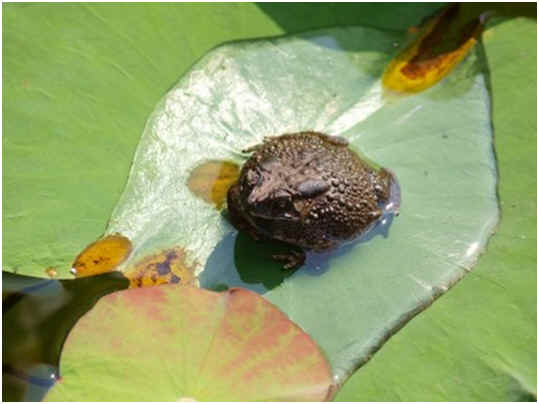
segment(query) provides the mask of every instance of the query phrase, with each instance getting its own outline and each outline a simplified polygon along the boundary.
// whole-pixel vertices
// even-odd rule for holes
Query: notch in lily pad
[[[61,380],[49,391],[46,401],[321,401],[329,398],[332,390],[332,375],[326,358],[314,341],[282,312],[258,294],[244,289],[236,288],[220,293],[175,285],[163,285],[155,287],[131,289],[111,294],[101,299],[94,308],[81,319],[70,333],[65,343],[60,365]]]

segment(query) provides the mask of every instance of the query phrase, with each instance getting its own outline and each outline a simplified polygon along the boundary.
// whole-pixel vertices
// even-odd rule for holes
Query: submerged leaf
[[[398,51],[394,44],[403,43],[407,34],[360,27],[348,27],[317,31],[288,37],[231,43],[215,49],[197,63],[161,101],[149,119],[140,142],[125,191],[113,213],[107,233],[121,232],[133,240],[133,253],[119,269],[125,271],[141,258],[176,246],[186,251],[186,265],[199,264],[195,272],[202,287],[219,290],[239,285],[263,293],[312,336],[325,351],[340,382],[371,357],[392,334],[444,292],[471,269],[497,224],[496,171],[482,49],[476,46],[445,80],[418,94],[403,97],[385,94],[380,77]],[[392,221],[390,216],[357,243],[347,244],[332,254],[310,255],[305,266],[292,274],[271,276],[271,271],[280,271],[273,261],[264,259],[275,246],[242,242],[223,214],[188,189],[189,175],[199,166],[215,160],[243,163],[247,156],[240,151],[262,142],[264,137],[310,130],[344,137],[363,157],[395,172],[401,186],[402,200],[399,217]]]
[[[61,358],[60,370],[62,379],[54,386],[46,397],[46,401],[322,401],[328,397],[332,381],[330,369],[326,360],[314,341],[274,306],[255,293],[239,288],[220,293],[173,285],[163,285],[158,287],[133,289],[106,296],[78,322],[67,338]],[[106,370],[96,372],[96,367]]]
[[[217,209],[221,209],[226,201],[227,192],[231,185],[237,181],[239,174],[239,168],[237,164],[225,161],[210,161],[195,168],[189,177],[187,185],[192,192],[207,202],[215,205]]]

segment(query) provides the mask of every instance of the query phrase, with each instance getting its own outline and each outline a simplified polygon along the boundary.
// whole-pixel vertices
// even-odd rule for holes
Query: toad
[[[253,153],[243,166],[237,182],[228,190],[227,203],[230,220],[238,230],[247,232],[256,240],[278,239],[302,250],[273,256],[275,260],[283,261],[283,269],[296,269],[305,262],[305,250],[321,252],[335,248],[340,244],[364,234],[383,216],[385,209],[397,214],[400,196],[394,175],[385,168],[376,170],[349,148],[347,139],[315,132],[303,132],[266,138],[263,143],[247,149],[245,153]]]

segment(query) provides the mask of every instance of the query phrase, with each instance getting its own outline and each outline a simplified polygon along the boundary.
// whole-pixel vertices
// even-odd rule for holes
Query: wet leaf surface
[[[101,299],[95,307],[82,318],[68,336],[62,355],[60,369],[62,379],[48,393],[46,400],[51,401],[294,401],[322,401],[327,397],[332,381],[329,365],[314,341],[274,306],[255,293],[242,289],[233,289],[220,293],[173,285],[163,285],[158,287],[133,289],[109,295]]]

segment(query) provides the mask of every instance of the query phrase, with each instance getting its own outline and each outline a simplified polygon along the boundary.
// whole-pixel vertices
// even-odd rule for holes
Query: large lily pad
[[[325,350],[340,381],[366,360],[394,332],[470,270],[497,223],[496,172],[482,50],[479,46],[445,81],[415,96],[398,96],[384,92],[380,79],[386,66],[408,39],[405,34],[360,27],[349,27],[324,30],[278,39],[233,43],[216,48],[195,65],[159,103],[148,122],[137,151],[127,186],[110,220],[107,233],[122,233],[133,242],[133,253],[118,269],[125,271],[144,256],[176,246],[186,249],[191,263],[198,265],[201,287],[246,286],[264,293],[310,334]],[[311,129],[348,138],[353,148],[379,164],[393,169],[401,183],[403,203],[400,216],[392,223],[390,217],[363,240],[332,255],[312,257],[305,266],[270,291],[258,284],[243,282],[237,256],[249,255],[252,247],[239,252],[231,248],[234,230],[216,207],[193,194],[187,185],[191,171],[213,159],[244,162],[243,148],[261,142],[264,136],[298,132]],[[251,263],[262,276],[276,269],[266,260]]]
[[[213,47],[230,40],[270,36],[328,26],[359,23],[379,25],[391,29],[406,29],[434,11],[441,4],[393,5],[389,7],[361,3],[304,5],[298,4],[215,4],[211,6],[179,3],[134,5],[104,4],[6,4],[3,8],[3,173],[3,269],[26,275],[46,277],[45,268],[55,267],[59,278],[71,278],[69,272],[75,256],[101,235],[124,187],[135,150],[148,115],[156,103],[184,71]]]
[[[108,295],[80,320],[67,338],[62,355],[60,369],[62,379],[51,389],[46,398],[51,401],[321,401],[328,397],[332,383],[331,373],[326,359],[313,340],[274,306],[255,293],[242,289],[233,289],[220,293],[204,291],[197,288],[163,285],[158,287],[133,289]]]

